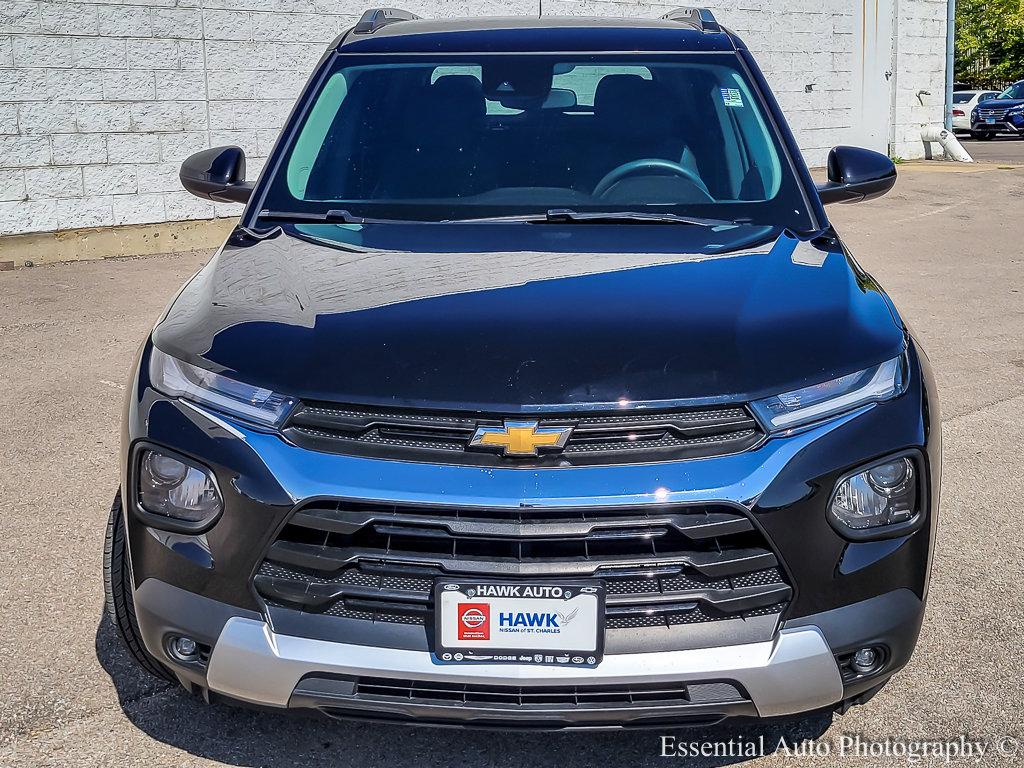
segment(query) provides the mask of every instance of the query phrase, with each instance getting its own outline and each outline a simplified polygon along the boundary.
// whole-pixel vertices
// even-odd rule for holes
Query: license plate
[[[603,654],[605,592],[603,582],[530,582],[439,579],[435,583],[435,655],[439,661],[451,663],[476,662],[592,666],[599,663]]]
[[[989,117],[991,118],[985,118],[985,122],[988,124],[993,124],[997,121],[995,120],[997,119]]]

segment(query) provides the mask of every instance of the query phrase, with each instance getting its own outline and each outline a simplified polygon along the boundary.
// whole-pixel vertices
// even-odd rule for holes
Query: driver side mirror
[[[828,182],[816,185],[822,204],[841,202],[858,202],[879,197],[887,193],[895,183],[897,175],[895,165],[891,159],[885,155],[871,150],[848,146],[837,146],[830,151],[827,164]]]
[[[204,150],[189,156],[181,165],[179,177],[184,188],[189,192],[199,197],[220,202],[248,202],[253,189],[253,183],[245,181],[245,156],[243,150],[236,146],[224,146]]]

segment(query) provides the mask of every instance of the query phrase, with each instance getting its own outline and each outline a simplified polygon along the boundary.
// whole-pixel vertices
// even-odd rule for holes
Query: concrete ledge
[[[906,171],[919,171],[949,173],[977,173],[1001,170],[1014,170],[1023,166],[1015,164],[1001,163],[985,160],[978,160],[968,163],[937,158],[932,160],[917,160],[904,162],[897,166],[898,173]]]
[[[238,221],[235,217],[217,219],[67,230],[55,232],[18,234],[0,237],[0,270],[21,267],[28,261],[36,265],[59,262],[129,256],[137,256],[218,248]]]

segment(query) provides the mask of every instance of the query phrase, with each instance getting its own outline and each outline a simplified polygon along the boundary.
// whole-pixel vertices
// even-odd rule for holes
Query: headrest
[[[471,75],[445,75],[437,79],[427,90],[427,100],[431,103],[429,108],[432,113],[450,114],[455,119],[461,119],[475,122],[485,117],[486,107],[481,81]]]
[[[638,135],[666,137],[671,130],[672,124],[677,114],[677,108],[668,89],[660,83],[632,74],[605,75],[599,82],[595,94],[595,113],[598,119],[608,127]]]
[[[602,77],[598,83],[595,94],[595,113],[599,118],[616,117],[621,114],[623,108],[627,108],[632,93],[640,86],[647,81],[639,75],[631,74],[615,74]]]

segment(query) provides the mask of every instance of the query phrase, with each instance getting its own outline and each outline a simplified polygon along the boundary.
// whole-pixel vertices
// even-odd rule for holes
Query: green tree
[[[1024,78],[1024,0],[958,0],[956,17],[955,76],[957,80],[978,87],[991,87]]]

